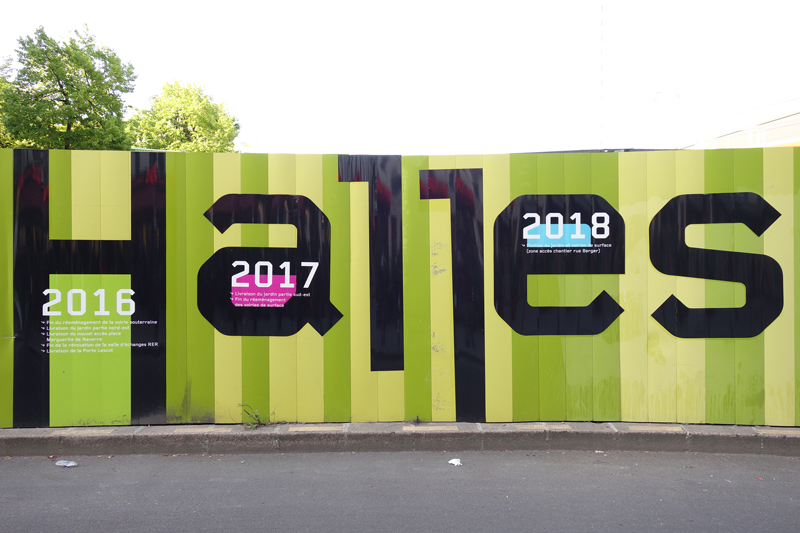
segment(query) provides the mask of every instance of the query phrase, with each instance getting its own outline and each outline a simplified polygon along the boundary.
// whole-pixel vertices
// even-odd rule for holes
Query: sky
[[[165,84],[174,80],[201,85],[216,102],[224,102],[241,126],[236,148],[245,152],[433,155],[506,153],[627,148],[664,149],[681,148],[763,121],[800,111],[800,70],[798,66],[800,1],[747,2],[553,1],[338,1],[181,2],[141,0],[127,4],[88,0],[61,1],[39,0],[35,5],[16,2],[0,16],[0,57],[14,56],[18,37],[30,35],[41,25],[49,36],[64,39],[85,24],[98,42],[114,50],[123,61],[132,63],[137,76],[135,92],[126,96],[128,106],[144,109]]]

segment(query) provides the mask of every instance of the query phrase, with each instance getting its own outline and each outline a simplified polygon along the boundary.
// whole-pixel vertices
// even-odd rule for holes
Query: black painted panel
[[[133,423],[166,423],[166,337],[165,333],[166,277],[165,159],[163,154],[132,154],[132,241],[70,240],[49,240],[49,221],[48,152],[33,150],[14,150],[15,236],[14,260],[15,314],[14,427],[43,427],[49,425],[49,358],[46,333],[41,327],[43,305],[50,299],[42,293],[49,287],[49,274],[129,274],[137,308],[131,322],[156,320],[157,325],[131,324],[131,340],[135,343],[158,342],[158,347],[131,347],[131,414]]]
[[[404,328],[402,234],[402,180],[400,156],[360,156],[339,155],[339,182],[367,182],[369,186],[370,326],[371,340],[371,371],[404,370]]]
[[[41,346],[47,339],[42,333],[42,307],[48,298],[42,294],[49,284],[49,271],[47,260],[49,225],[48,197],[49,191],[49,164],[48,152],[36,150],[15,150],[13,154],[13,165],[14,189],[8,192],[14,194],[14,361],[13,422],[15,427],[40,427],[49,425],[49,352]]]
[[[461,421],[485,421],[485,343],[483,245],[483,169],[455,169],[451,170],[420,170],[421,196],[425,199],[450,199],[452,260],[455,381],[456,393],[456,420]]]
[[[131,253],[129,267],[131,275],[131,288],[135,291],[136,313],[131,318],[131,342],[145,345],[131,348],[131,412],[133,424],[166,424],[166,228],[166,158],[164,153],[133,153],[131,155]]]

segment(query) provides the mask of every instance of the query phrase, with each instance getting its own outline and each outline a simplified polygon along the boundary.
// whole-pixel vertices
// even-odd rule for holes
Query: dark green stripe
[[[735,347],[733,339],[706,339],[706,423],[734,424],[736,420],[735,395],[735,371],[734,367]],[[734,152],[730,150],[713,150],[705,152],[705,193],[727,193],[734,192]],[[714,281],[706,281],[705,298],[707,307],[731,307],[735,306],[734,295],[734,284]],[[734,245],[734,232],[731,224],[707,224],[704,229],[706,247],[732,251]]]
[[[248,336],[242,338],[242,402],[257,412],[262,419],[268,419],[271,413],[269,398],[269,337],[258,337]],[[268,194],[268,154],[241,154],[241,194]],[[268,225],[243,224],[241,228],[241,247],[269,247]],[[248,416],[243,412],[243,420],[248,420]]]
[[[756,337],[745,339],[735,339],[735,365],[736,425],[763,425],[765,421],[765,407],[764,332]],[[736,192],[753,192],[763,196],[763,149],[735,150],[734,155],[734,183]],[[742,224],[735,224],[734,229],[734,251],[764,254],[763,237],[758,237]]]
[[[186,393],[186,375],[187,361],[186,340],[187,336],[186,325],[186,162],[184,154],[166,153],[166,187],[167,205],[166,214],[167,228],[166,287],[167,387],[166,406],[168,423],[188,422],[188,405],[189,399]]]
[[[0,195],[0,271],[2,275],[0,279],[0,427],[4,428],[13,427],[13,380],[14,360],[13,275],[13,151],[9,149],[0,149],[0,191],[6,191]]]
[[[329,422],[347,422],[351,419],[350,332],[351,325],[350,300],[350,208],[349,183],[338,183],[338,155],[324,155],[323,160],[323,209],[331,225],[331,302],[344,315],[324,337],[324,421]]]
[[[539,408],[539,336],[524,336],[512,331],[512,395],[513,421],[531,421],[540,419]],[[537,194],[537,157],[533,154],[511,154],[510,159],[510,201],[522,195]],[[536,306],[538,301],[538,276],[527,276],[528,305]]]
[[[593,421],[615,421],[621,419],[620,330],[620,319],[616,319],[603,333],[592,337],[593,365]],[[619,210],[619,153],[592,154],[592,185],[591,192],[602,197],[612,205],[615,209]],[[620,304],[619,275],[593,275],[592,280],[592,293],[595,297],[604,290]]]
[[[214,329],[200,313],[197,307],[197,274],[200,267],[214,253],[214,228],[202,214],[213,204],[213,154],[189,153],[186,157],[186,177],[187,181],[186,198],[186,271],[187,353],[188,359],[185,395],[189,398],[188,413],[190,421],[197,423],[214,421],[215,399]]]
[[[405,345],[404,378],[405,419],[432,420],[431,356],[430,265],[430,226],[428,204],[420,200],[420,170],[429,169],[429,160],[427,156],[402,157],[403,266],[404,306],[404,341]]]
[[[540,416],[541,420],[566,420],[566,336],[540,336],[539,341],[539,370]],[[539,194],[564,194],[564,154],[540,154],[537,159],[537,181]],[[539,276],[538,296],[540,305],[565,305],[565,285],[564,276]]]

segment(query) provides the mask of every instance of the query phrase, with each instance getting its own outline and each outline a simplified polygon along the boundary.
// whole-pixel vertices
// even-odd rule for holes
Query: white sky
[[[769,2],[653,2],[641,0],[633,2],[416,1],[338,1],[178,2],[146,0],[122,3],[86,0],[48,1],[6,6],[0,19],[0,57],[14,54],[17,37],[32,34],[40,24],[50,36],[63,38],[86,22],[91,33],[133,66],[138,77],[135,92],[126,99],[130,106],[148,107],[148,99],[173,79],[199,84],[238,118],[242,129],[236,146],[248,152],[418,154],[504,153],[609,148],[679,148],[800,109],[800,1]]]

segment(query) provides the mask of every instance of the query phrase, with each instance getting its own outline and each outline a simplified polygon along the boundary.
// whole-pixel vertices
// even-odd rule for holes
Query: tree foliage
[[[151,110],[137,110],[129,122],[129,131],[135,147],[162,150],[170,150],[196,152],[232,152],[239,129],[237,119],[226,111],[224,104],[214,103],[201,87],[191,84],[183,85],[177,82],[165,84],[161,94],[151,98]]]
[[[34,147],[33,143],[25,139],[18,139],[11,136],[4,126],[2,119],[4,109],[3,90],[7,88],[10,84],[9,80],[11,68],[11,58],[6,58],[0,62],[0,148],[19,148]]]
[[[10,63],[10,59],[6,59],[0,63],[0,148],[9,148],[14,147],[15,144],[13,140],[6,130],[1,119],[4,107],[4,102],[2,98],[3,91],[9,83],[7,77]]]
[[[123,95],[132,91],[135,78],[132,65],[122,62],[113,50],[98,44],[84,27],[84,32],[76,31],[68,41],[61,42],[49,37],[41,26],[32,35],[18,39],[17,60],[19,67],[16,76],[0,89],[0,97],[3,125],[11,139],[45,149],[129,149],[130,143],[125,132]]]

